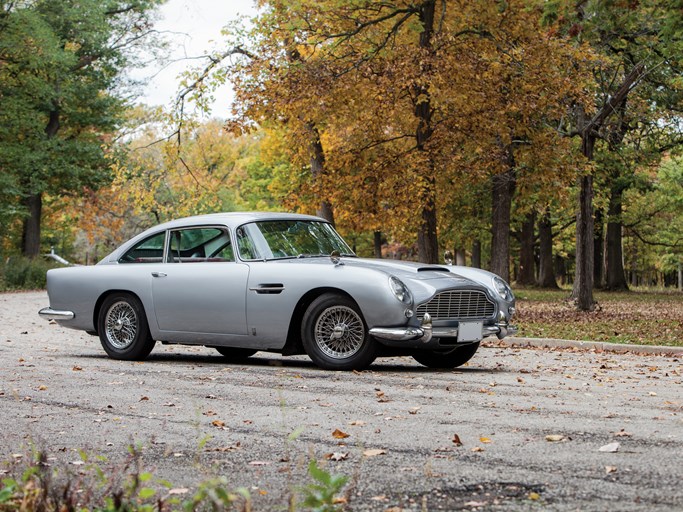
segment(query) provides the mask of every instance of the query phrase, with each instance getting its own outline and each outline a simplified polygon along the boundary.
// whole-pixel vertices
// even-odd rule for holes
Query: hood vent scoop
[[[450,273],[450,270],[446,268],[442,267],[421,267],[416,270],[419,272],[443,272]]]

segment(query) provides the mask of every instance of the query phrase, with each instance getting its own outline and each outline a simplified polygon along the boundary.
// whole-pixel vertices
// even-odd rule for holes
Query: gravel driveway
[[[285,509],[290,495],[309,481],[305,467],[312,457],[334,473],[348,474],[347,507],[352,510],[636,510],[683,510],[683,364],[674,356],[619,354],[557,349],[482,348],[468,365],[453,371],[429,371],[408,358],[380,359],[368,371],[343,373],[318,370],[306,357],[286,358],[260,352],[246,364],[231,364],[211,349],[158,345],[145,363],[120,362],[106,358],[97,338],[45,322],[37,316],[38,309],[48,304],[45,292],[0,294],[0,422],[2,461],[19,460],[31,443],[48,451],[52,465],[79,463],[78,450],[105,456],[113,468],[126,457],[128,445],[140,443],[144,467],[179,488],[190,488],[216,475],[226,475],[232,486],[249,488],[255,510]]]

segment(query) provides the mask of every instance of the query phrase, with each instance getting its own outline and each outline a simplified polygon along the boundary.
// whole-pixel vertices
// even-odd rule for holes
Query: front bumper
[[[62,310],[55,310],[49,307],[45,307],[39,311],[39,316],[47,320],[72,320],[75,316],[74,312],[70,311]]]
[[[397,342],[405,342],[418,341],[425,344],[429,343],[434,338],[458,338],[459,327],[433,327],[432,320],[429,314],[425,314],[420,327],[407,326],[401,327],[374,327],[369,330],[369,334],[381,341],[386,341],[395,346]],[[517,331],[517,327],[509,324],[504,318],[501,318],[498,323],[491,325],[484,325],[482,329],[482,339],[494,335],[501,339],[509,335],[514,335]]]

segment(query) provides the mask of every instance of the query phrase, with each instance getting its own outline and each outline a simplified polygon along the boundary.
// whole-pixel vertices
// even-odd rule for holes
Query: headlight
[[[493,283],[496,290],[501,297],[502,298],[507,301],[510,302],[515,299],[512,290],[504,280],[498,277],[493,277]]]
[[[390,286],[393,293],[398,300],[407,305],[410,305],[412,302],[412,297],[409,291],[405,285],[397,277],[391,276],[389,280]]]

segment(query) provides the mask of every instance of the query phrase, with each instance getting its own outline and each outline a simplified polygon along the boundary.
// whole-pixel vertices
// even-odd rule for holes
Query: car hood
[[[401,278],[423,281],[448,278],[466,281],[470,280],[451,271],[449,267],[444,265],[428,264],[395,260],[387,260],[356,258],[343,258],[344,265],[368,268],[386,273]]]

